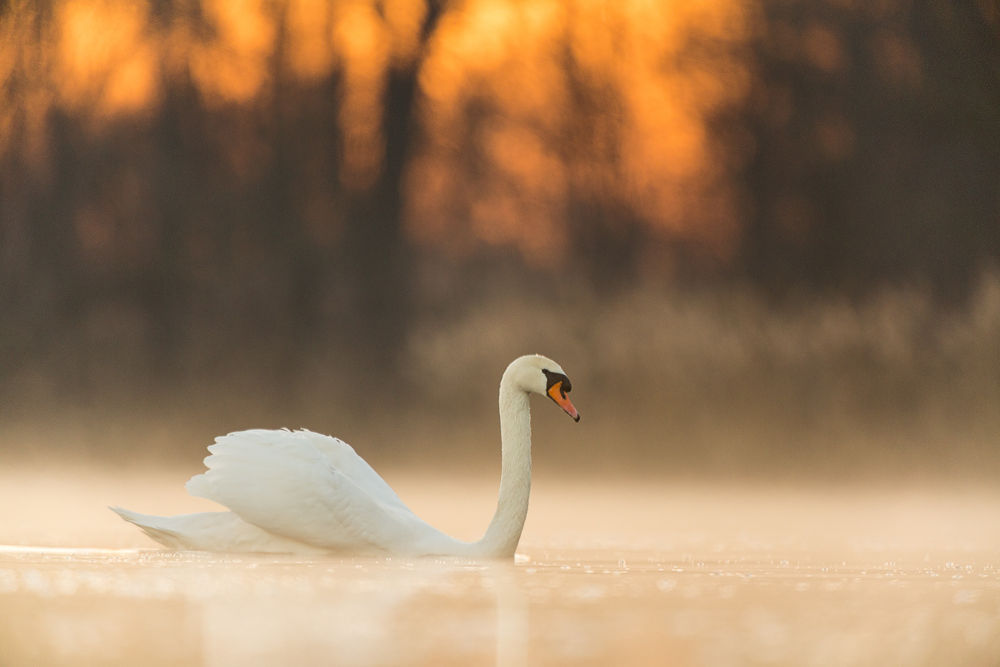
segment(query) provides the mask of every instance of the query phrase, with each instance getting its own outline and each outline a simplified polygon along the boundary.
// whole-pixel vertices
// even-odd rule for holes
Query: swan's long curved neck
[[[501,427],[502,467],[498,504],[495,514],[484,535],[473,547],[476,554],[489,557],[513,557],[520,538],[528,509],[531,480],[531,439],[529,394],[505,379],[501,383],[499,399]]]

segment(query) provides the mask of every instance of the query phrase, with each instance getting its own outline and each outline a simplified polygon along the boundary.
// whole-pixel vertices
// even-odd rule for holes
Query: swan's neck
[[[483,538],[475,543],[476,549],[482,556],[497,557],[513,557],[518,544],[527,513],[531,480],[531,442],[529,394],[505,381],[501,383],[499,398],[501,427],[502,467],[498,504],[495,514]]]

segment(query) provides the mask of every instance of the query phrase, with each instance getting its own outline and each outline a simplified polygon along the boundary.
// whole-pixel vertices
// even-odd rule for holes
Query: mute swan
[[[529,393],[546,394],[577,422],[580,417],[567,395],[572,385],[558,364],[540,355],[528,355],[514,360],[503,374],[499,392],[502,468],[497,510],[483,537],[477,542],[464,542],[450,537],[417,517],[384,481],[350,446],[339,439],[302,430],[248,430],[216,438],[205,461],[208,471],[193,477],[186,485],[188,493],[220,503],[232,510],[165,517],[144,515],[117,507],[109,508],[163,545],[175,549],[231,552],[338,553],[414,556],[453,556],[513,558],[527,514],[531,477]]]

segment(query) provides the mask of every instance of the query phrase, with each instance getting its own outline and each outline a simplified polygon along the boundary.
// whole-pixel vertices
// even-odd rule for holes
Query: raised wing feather
[[[316,447],[331,463],[334,467],[354,482],[371,496],[384,505],[412,513],[392,489],[351,446],[338,438],[319,434],[303,429],[294,433],[300,434]]]
[[[246,521],[267,531],[318,546],[333,549],[398,551],[401,545],[414,544],[428,526],[414,515],[385,483],[345,442],[308,432],[270,431],[257,430],[233,433],[216,439],[205,462],[210,470],[191,479],[186,486],[192,495],[209,498],[226,506]]]

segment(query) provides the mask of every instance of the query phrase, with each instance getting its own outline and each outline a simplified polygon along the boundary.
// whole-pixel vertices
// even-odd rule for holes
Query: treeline
[[[401,365],[413,327],[505,290],[557,301],[566,288],[594,290],[605,298],[643,285],[747,284],[778,300],[829,294],[861,299],[888,284],[914,285],[958,305],[1000,256],[1000,18],[994,4],[938,0],[862,3],[719,2],[710,16],[660,16],[666,41],[672,21],[683,27],[682,39],[646,62],[623,60],[627,45],[593,64],[573,3],[555,4],[558,18],[539,19],[506,2],[491,3],[510,14],[508,29],[488,28],[473,45],[488,51],[493,29],[511,37],[492,71],[466,58],[453,103],[427,88],[452,67],[452,43],[475,36],[476,3],[373,3],[356,16],[339,3],[315,3],[323,32],[313,61],[303,1],[260,4],[255,13],[233,14],[225,1],[124,3],[14,2],[0,4],[0,395],[8,412],[67,402],[153,400],[214,381],[280,398],[323,371],[389,388],[401,382]],[[622,18],[605,32],[633,37],[637,27]],[[660,92],[695,97],[662,111]],[[642,147],[644,127],[662,146]],[[522,89],[502,77],[515,66]],[[634,87],[649,84],[651,95],[636,97]],[[553,70],[531,74],[533,61]]]

